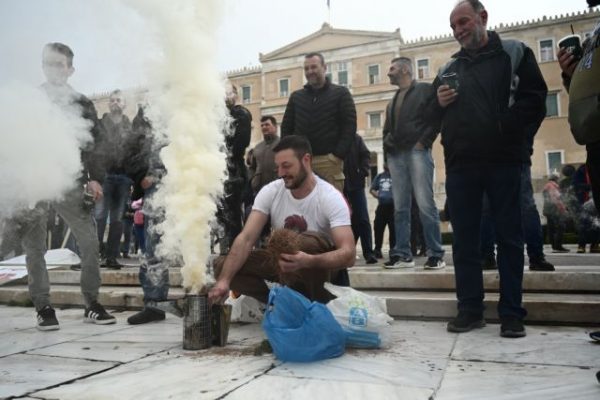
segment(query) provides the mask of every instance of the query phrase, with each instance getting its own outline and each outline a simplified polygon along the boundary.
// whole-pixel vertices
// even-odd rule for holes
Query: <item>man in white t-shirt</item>
[[[263,187],[257,195],[250,215],[242,231],[236,238],[228,255],[215,260],[215,274],[219,278],[209,293],[209,299],[212,303],[223,301],[231,290],[254,297],[266,303],[269,290],[264,280],[277,281],[280,272],[296,276],[297,281],[289,285],[315,301],[327,301],[328,297],[322,286],[336,271],[353,266],[355,259],[355,243],[351,228],[349,208],[342,194],[330,184],[314,175],[311,167],[312,153],[310,144],[304,137],[293,135],[282,138],[274,149],[277,171],[280,178]],[[300,233],[308,248],[321,250],[320,254],[309,254],[309,250],[280,255],[278,261],[279,272],[268,263],[269,252],[264,250],[252,250],[263,228],[269,220],[274,229],[290,229]]]

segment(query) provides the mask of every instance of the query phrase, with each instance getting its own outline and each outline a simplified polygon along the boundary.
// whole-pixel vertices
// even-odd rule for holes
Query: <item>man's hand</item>
[[[313,256],[301,251],[299,251],[293,254],[281,254],[279,260],[279,266],[283,272],[294,272],[304,268],[310,268],[312,265]]]
[[[103,191],[102,187],[98,181],[92,180],[87,183],[86,188],[87,191],[94,196],[94,201],[96,201],[100,200],[103,196]]]
[[[140,184],[142,188],[142,189],[146,190],[151,187],[154,183],[155,182],[155,178],[152,176],[146,176],[141,180]]]
[[[573,54],[565,50],[565,48],[561,48],[557,54],[559,64],[561,69],[563,73],[569,77],[573,75],[575,69],[578,63],[578,61]]]
[[[452,89],[447,85],[440,85],[437,90],[437,96],[439,105],[443,108],[445,108],[449,105],[455,101],[458,96],[458,92],[456,90]]]
[[[222,304],[226,299],[229,295],[229,284],[223,280],[218,280],[214,286],[209,290],[208,296],[209,304]]]

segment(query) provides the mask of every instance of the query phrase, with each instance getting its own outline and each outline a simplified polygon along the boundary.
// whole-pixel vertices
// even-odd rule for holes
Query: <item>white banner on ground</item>
[[[4,284],[11,281],[25,277],[27,274],[25,255],[20,256],[5,260],[0,262],[0,285]],[[63,266],[69,266],[81,263],[80,262],[80,258],[75,253],[68,249],[55,249],[46,251],[45,258],[48,269],[54,269]]]

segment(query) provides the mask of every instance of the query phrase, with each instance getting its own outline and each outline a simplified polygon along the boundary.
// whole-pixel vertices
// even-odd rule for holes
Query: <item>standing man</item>
[[[280,139],[277,134],[277,121],[272,115],[266,115],[261,118],[261,129],[263,136],[263,140],[252,149],[252,155],[250,158],[250,164],[249,168],[250,174],[250,179],[253,197],[259,192],[262,187],[278,178],[276,165],[275,165],[273,148],[278,144]]]
[[[448,332],[465,332],[484,326],[484,293],[479,240],[483,194],[488,196],[498,245],[498,266],[500,278],[500,298],[497,311],[501,321],[501,337],[522,337],[526,334],[523,322],[526,312],[522,305],[522,284],[524,263],[521,215],[521,175],[525,154],[526,128],[544,117],[547,88],[532,51],[524,43],[512,40],[501,40],[497,33],[486,30],[488,15],[483,5],[477,0],[465,0],[457,4],[450,15],[450,24],[455,38],[462,47],[441,70],[434,82],[436,97],[431,104],[431,116],[440,123],[447,172],[446,189],[454,235],[453,254],[458,303],[458,316],[447,325]]]
[[[291,280],[286,283],[312,300],[326,302],[332,297],[323,287],[323,283],[329,280],[332,274],[344,268],[351,267],[355,261],[355,244],[350,224],[350,213],[342,194],[331,185],[313,174],[311,166],[311,146],[303,136],[285,136],[274,149],[278,174],[281,178],[265,186],[256,197],[252,210],[242,232],[235,240],[228,256],[215,259],[215,274],[217,281],[208,294],[210,302],[223,301],[229,294],[230,289],[253,297],[263,302],[267,302],[269,291],[264,279],[278,283],[282,274],[288,274]],[[300,235],[300,241],[316,251],[311,252],[305,248],[291,254],[282,253],[273,263],[272,254],[262,249],[252,250],[263,228],[269,221],[274,229],[285,229],[296,230]]]
[[[86,321],[98,324],[115,324],[115,318],[106,312],[102,305],[97,301],[101,280],[98,259],[98,243],[94,221],[92,216],[93,200],[102,199],[102,189],[100,183],[104,173],[98,160],[97,145],[100,133],[98,117],[93,103],[83,95],[75,91],[67,82],[74,71],[73,64],[74,54],[69,47],[61,43],[48,43],[43,50],[42,61],[43,71],[47,81],[41,86],[52,101],[64,108],[66,112],[72,112],[73,108],[79,109],[82,117],[90,122],[93,143],[81,149],[82,174],[72,190],[64,194],[64,199],[51,205],[69,226],[79,246],[81,255],[81,290],[86,307],[84,313]],[[20,232],[25,253],[28,275],[29,292],[37,312],[37,329],[45,331],[59,329],[59,324],[54,310],[50,303],[50,284],[44,256],[46,252],[46,229],[48,204],[40,201],[34,209],[23,214]],[[83,201],[82,184],[86,185],[86,191],[91,201]]]
[[[244,154],[246,149],[250,143],[252,114],[244,107],[237,104],[238,96],[237,88],[229,82],[227,86],[225,102],[231,118],[230,129],[225,132],[225,142],[227,157],[227,177],[224,184],[223,196],[217,214],[217,219],[224,229],[224,237],[220,239],[220,254],[227,254],[234,239],[242,231],[243,211],[242,205],[244,198],[244,192],[247,188],[248,180],[248,175],[245,163]]]
[[[104,264],[107,268],[119,269],[123,266],[116,260],[119,254],[120,240],[123,233],[123,226],[122,219],[131,190],[132,181],[126,174],[126,163],[136,154],[129,154],[140,149],[132,149],[128,144],[131,140],[131,123],[128,117],[123,114],[126,104],[124,97],[121,91],[117,89],[112,92],[109,97],[109,113],[104,114],[101,121],[105,134],[101,144],[106,171],[106,175],[103,185],[103,200],[97,203],[95,215],[101,252],[106,259]],[[109,228],[107,241],[105,246],[103,246],[107,217],[109,218]]]
[[[356,242],[360,238],[363,256],[367,264],[377,264],[377,259],[373,253],[372,232],[368,211],[368,207],[365,192],[365,178],[369,175],[370,165],[370,152],[360,135],[355,134],[354,142],[350,152],[344,161],[344,173],[345,177],[344,190],[344,194],[350,205],[352,210],[351,221],[352,229]]]
[[[284,115],[281,128],[282,136],[293,135],[305,136],[311,144],[314,154],[312,167],[315,173],[333,185],[342,193],[344,185],[343,161],[349,153],[356,131],[356,111],[353,99],[347,88],[333,84],[326,78],[326,65],[322,54],[313,52],[306,55],[304,63],[304,71],[307,83],[303,88],[292,93],[288,102]]]
[[[396,240],[395,246],[390,252],[390,259],[384,267],[393,269],[415,267],[410,244],[411,232],[411,204],[413,192],[418,206],[428,257],[424,265],[425,269],[440,269],[445,267],[444,252],[442,248],[439,215],[433,196],[433,176],[434,166],[431,150],[432,145],[437,135],[437,129],[426,121],[424,112],[432,93],[431,83],[417,82],[413,78],[412,61],[405,57],[399,57],[392,60],[388,75],[391,84],[398,86],[398,90],[386,109],[386,119],[383,131],[384,148],[387,153],[387,161],[393,183],[392,187],[395,209],[395,218]]]

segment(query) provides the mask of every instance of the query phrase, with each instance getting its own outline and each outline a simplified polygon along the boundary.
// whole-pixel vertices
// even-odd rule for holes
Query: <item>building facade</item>
[[[332,82],[347,86],[356,102],[358,131],[373,154],[373,166],[381,171],[383,160],[382,135],[386,106],[397,88],[389,84],[387,73],[391,60],[395,57],[404,56],[413,60],[416,79],[428,82],[433,81],[439,68],[444,65],[460,47],[451,35],[407,41],[403,39],[399,30],[392,32],[380,32],[336,29],[324,23],[320,30],[272,52],[258,55],[262,66],[227,72],[228,79],[238,87],[241,103],[251,111],[254,121],[252,143],[262,140],[258,122],[262,115],[272,115],[281,123],[289,96],[293,91],[301,88],[305,83],[303,68],[304,55],[312,51],[322,52],[326,61],[328,74]],[[499,25],[490,29],[497,31],[502,38],[520,40],[527,44],[534,52],[549,89],[547,100],[547,115],[536,136],[532,161],[532,176],[535,188],[540,188],[549,174],[560,170],[563,164],[579,164],[585,161],[585,148],[576,144],[570,133],[568,122],[568,95],[562,84],[559,65],[556,59],[557,42],[573,30],[584,38],[591,33],[600,17],[600,11],[592,10],[583,12]],[[434,179],[437,205],[441,208],[445,197],[444,188],[445,174],[442,148],[438,137],[432,149],[436,168]]]

